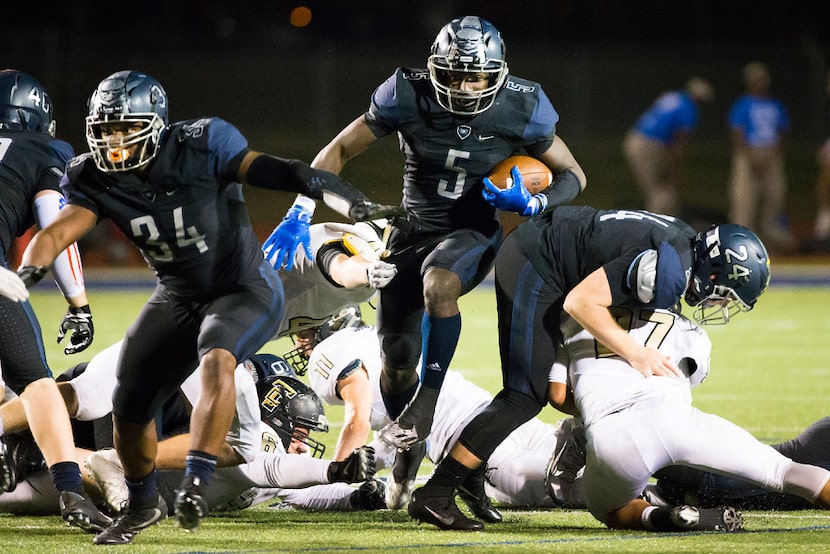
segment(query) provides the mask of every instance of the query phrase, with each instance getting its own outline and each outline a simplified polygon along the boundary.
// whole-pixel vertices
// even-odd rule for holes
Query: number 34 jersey
[[[217,117],[173,123],[163,134],[156,158],[145,170],[116,173],[105,173],[97,169],[90,154],[74,157],[61,184],[70,202],[93,211],[99,219],[110,218],[129,239],[137,246],[162,283],[175,295],[196,300],[213,297],[257,276],[263,257],[249,221],[240,184],[236,180],[238,162],[233,160],[247,148],[247,141],[235,127]]]

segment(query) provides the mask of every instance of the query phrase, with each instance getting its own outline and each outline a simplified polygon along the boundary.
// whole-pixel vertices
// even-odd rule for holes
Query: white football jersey
[[[349,328],[338,331],[319,343],[313,350],[309,360],[308,378],[310,386],[326,405],[344,405],[343,400],[339,398],[336,390],[339,379],[344,378],[343,371],[353,366],[353,362],[359,357],[368,374],[372,389],[372,405],[370,419],[371,428],[376,431],[391,422],[387,414],[380,391],[381,358],[379,341],[374,327],[369,326],[361,328]]]
[[[372,429],[376,431],[391,422],[382,399],[380,389],[381,359],[378,337],[374,327],[368,326],[359,329],[351,328],[336,332],[315,347],[310,358],[308,374],[310,385],[324,403],[342,406],[343,402],[337,395],[336,388],[344,370],[354,366],[353,362],[358,356],[368,372],[373,393],[370,423]],[[468,381],[457,371],[449,370],[447,374],[437,402],[432,428],[428,440],[428,456],[434,463],[442,459],[467,422],[492,400],[488,392]]]
[[[317,253],[322,246],[333,241],[341,241],[346,232],[363,236],[365,230],[356,228],[352,225],[336,223],[321,223],[310,226],[310,246],[312,253],[312,259],[306,258],[304,250],[300,247],[296,252],[293,266],[290,271],[280,269],[279,274],[283,284],[286,300],[285,311],[277,333],[280,338],[304,329],[319,326],[348,306],[358,305],[371,299],[377,290],[367,286],[354,289],[348,289],[336,284],[324,273],[324,269],[317,266]]]
[[[629,407],[637,402],[665,395],[670,389],[691,403],[690,387],[700,383],[708,375],[711,344],[709,338],[699,326],[682,316],[666,310],[632,309],[613,308],[613,312],[617,321],[637,343],[658,349],[669,357],[686,375],[685,379],[657,376],[647,378],[596,340],[572,319],[567,319],[563,324],[564,348],[560,348],[560,358],[556,363],[568,366],[568,377],[576,403],[587,426],[606,415]]]
[[[80,420],[94,420],[112,412],[112,397],[117,382],[116,373],[118,359],[123,341],[118,341],[95,355],[81,375],[69,381],[76,393],[78,409],[75,417]],[[252,371],[243,364],[239,364],[235,370],[234,376],[236,388],[236,409],[233,422],[226,439],[237,452],[246,460],[252,460],[259,448],[260,442],[259,433],[260,417],[259,402]],[[180,387],[191,405],[195,405],[201,390],[201,370],[197,367]]]

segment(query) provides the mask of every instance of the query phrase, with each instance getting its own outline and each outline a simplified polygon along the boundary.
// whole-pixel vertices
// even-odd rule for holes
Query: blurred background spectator
[[[796,247],[796,241],[789,231],[785,202],[787,189],[785,166],[785,139],[791,128],[790,116],[783,103],[770,95],[771,78],[767,67],[763,62],[754,61],[745,65],[742,73],[746,88],[744,93],[733,102],[728,118],[729,131],[732,149],[729,188],[729,219],[731,223],[739,224],[756,231],[771,251],[792,252]]]
[[[816,151],[816,160],[819,172],[815,185],[816,205],[816,214],[813,231],[814,250],[820,252],[830,252],[830,137]],[[828,130],[830,133],[830,71],[828,71],[826,84],[827,100],[827,106],[826,121]]]
[[[679,216],[677,197],[680,165],[691,134],[698,125],[700,104],[712,102],[714,96],[713,89],[708,81],[699,77],[693,77],[687,81],[685,89],[669,91],[661,94],[639,118],[624,139],[623,150],[630,169],[645,197],[645,208],[651,212]]]

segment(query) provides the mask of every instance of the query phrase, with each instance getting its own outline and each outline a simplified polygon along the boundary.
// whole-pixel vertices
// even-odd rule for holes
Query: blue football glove
[[[541,212],[547,205],[547,196],[542,194],[531,195],[523,184],[522,176],[517,166],[511,167],[512,185],[505,189],[498,189],[487,176],[483,180],[482,196],[485,200],[498,209],[518,213],[523,216],[530,216]]]
[[[297,199],[288,211],[282,221],[265,241],[262,247],[266,260],[276,269],[285,268],[288,272],[292,269],[295,256],[298,247],[303,246],[306,257],[310,260],[312,256],[310,245],[310,234],[309,229],[315,205],[313,200],[302,197]]]

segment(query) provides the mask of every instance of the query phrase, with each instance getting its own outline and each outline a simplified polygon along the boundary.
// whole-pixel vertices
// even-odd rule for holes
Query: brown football
[[[521,155],[517,155],[505,159],[498,163],[491,171],[489,177],[494,185],[502,190],[512,185],[511,168],[517,165],[522,177],[523,183],[525,187],[532,195],[540,192],[549,186],[552,182],[552,174],[550,170],[544,163],[533,157]]]

